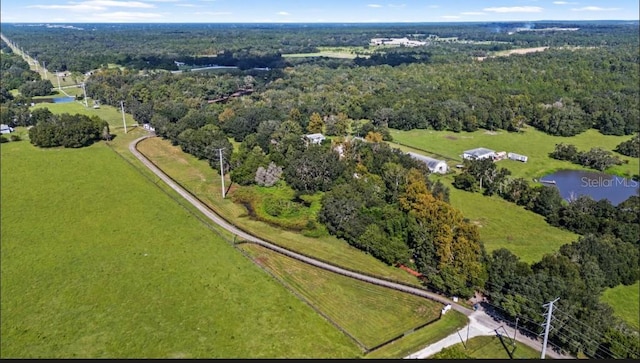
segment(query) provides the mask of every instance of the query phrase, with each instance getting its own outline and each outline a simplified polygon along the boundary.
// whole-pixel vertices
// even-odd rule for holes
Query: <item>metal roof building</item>
[[[433,173],[437,173],[444,174],[448,172],[448,166],[445,161],[432,158],[427,156],[421,155],[416,153],[408,152],[407,154],[417,160],[423,161],[427,166],[429,170]]]

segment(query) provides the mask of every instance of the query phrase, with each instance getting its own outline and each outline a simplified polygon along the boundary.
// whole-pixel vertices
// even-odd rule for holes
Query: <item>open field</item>
[[[510,357],[500,340],[500,338],[494,335],[495,336],[482,336],[471,338],[466,343],[466,349],[462,342],[448,348],[457,349],[461,351],[475,359],[510,359]],[[540,359],[541,354],[542,353],[534,349],[519,342],[517,342],[514,350],[512,345],[510,347],[511,341],[505,337],[503,339],[508,349],[511,349],[513,355],[513,359]],[[513,334],[512,330],[509,334]]]
[[[451,185],[452,181],[448,178],[442,182],[449,187],[451,204],[462,212],[463,216],[479,227],[480,236],[488,253],[503,247],[508,249],[523,261],[529,263],[540,261],[544,254],[552,253],[558,250],[560,246],[578,240],[578,235],[574,233],[549,225],[542,216],[527,210],[522,207],[496,196],[489,197],[457,189]]]
[[[628,286],[620,285],[614,288],[608,289],[603,292],[601,299],[601,301],[610,305],[614,310],[615,315],[619,317],[627,323],[631,327],[640,332],[640,281],[636,281],[635,284]]]
[[[417,327],[438,319],[442,305],[427,299],[373,285],[314,267],[253,244],[244,244],[240,247],[247,251],[256,263],[265,267],[292,289],[365,346],[370,349]]]
[[[337,58],[346,59],[354,59],[358,56],[362,58],[368,58],[373,52],[372,50],[366,49],[363,47],[317,47],[321,52],[310,53],[283,54],[282,57],[285,58],[319,57]]]
[[[211,168],[206,161],[199,160],[191,155],[185,153],[178,147],[172,146],[169,141],[158,138],[153,138],[142,141],[139,145],[139,150],[175,180],[184,186],[221,216],[247,231],[284,247],[318,258],[328,261],[339,266],[416,285],[420,285],[419,281],[413,276],[397,268],[389,266],[369,255],[349,245],[344,241],[331,236],[324,236],[317,238],[307,237],[292,231],[287,231],[253,219],[249,217],[245,208],[241,205],[234,203],[231,199],[236,186],[231,184],[227,174],[225,185],[231,186],[226,198],[222,201],[220,178],[219,172]]]
[[[584,170],[592,170],[573,163],[553,159],[548,156],[558,143],[567,143],[575,145],[581,151],[586,151],[594,147],[600,147],[612,151],[621,142],[631,139],[632,135],[622,136],[604,135],[593,129],[572,137],[551,136],[528,126],[522,133],[510,133],[502,130],[495,132],[490,132],[483,130],[456,133],[447,131],[417,130],[405,131],[391,130],[394,142],[408,146],[442,155],[460,162],[463,151],[479,147],[483,147],[498,151],[514,152],[530,157],[527,163],[509,160],[502,160],[496,165],[510,169],[513,178],[522,177],[531,180],[563,169]],[[640,159],[628,157],[615,153],[622,160],[629,160],[628,164],[611,167],[607,172],[625,177],[637,174],[640,167]],[[449,166],[455,166],[456,162],[451,162]]]
[[[127,163],[102,142],[83,149],[37,149],[26,141],[5,143],[1,147],[2,212],[1,261],[1,358],[99,358],[325,357],[355,357],[361,354],[353,342],[199,221]]]

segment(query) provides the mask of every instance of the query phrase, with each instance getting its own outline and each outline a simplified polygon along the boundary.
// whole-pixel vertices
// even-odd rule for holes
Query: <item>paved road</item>
[[[495,335],[495,330],[503,325],[481,310],[474,311],[437,294],[421,289],[369,276],[342,268],[328,263],[311,258],[278,246],[258,238],[239,229],[217,215],[208,207],[175,182],[136,149],[136,145],[141,141],[154,135],[147,135],[135,140],[129,145],[129,149],[145,166],[211,220],[240,238],[272,250],[287,256],[320,268],[363,281],[419,296],[444,304],[451,304],[452,308],[468,316],[470,320],[469,332],[470,336],[485,335]],[[438,342],[405,358],[423,358],[437,352],[444,347],[460,342],[460,336],[456,333]],[[523,336],[518,336],[517,340],[534,348],[541,349],[541,343]],[[553,358],[564,358],[550,349],[547,349],[547,354]],[[465,328],[464,336],[466,340],[466,328]]]

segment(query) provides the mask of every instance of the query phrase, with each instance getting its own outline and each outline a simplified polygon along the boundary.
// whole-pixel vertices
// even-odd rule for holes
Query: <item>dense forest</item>
[[[2,31],[13,42],[57,70],[94,71],[86,83],[88,96],[105,104],[119,106],[121,100],[137,122],[152,124],[158,135],[216,167],[222,148],[225,168],[234,183],[243,186],[289,186],[300,197],[319,194],[323,203],[316,220],[331,234],[389,264],[404,263],[422,272],[426,286],[449,295],[468,297],[481,290],[498,313],[511,320],[519,317],[523,328],[536,333],[541,322],[540,305],[558,297],[559,325],[550,334],[550,342],[573,354],[582,352],[593,358],[639,358],[638,333],[614,317],[612,309],[597,299],[605,288],[639,280],[639,197],[633,197],[617,206],[584,198],[566,204],[554,188],[530,186],[525,179],[516,179],[503,188],[508,173],[491,162],[468,162],[453,184],[456,188],[498,195],[545,217],[549,224],[581,234],[580,239],[529,265],[505,249],[486,254],[477,228],[449,203],[449,191],[442,183],[433,181],[424,165],[382,141],[391,139],[388,128],[463,131],[502,129],[513,133],[528,125],[553,135],[569,137],[593,128],[606,135],[637,135],[640,125],[640,93],[638,24],[590,23],[537,23],[536,27],[580,27],[580,31],[509,32],[522,24],[392,25],[312,26],[301,31],[294,25],[137,25],[79,25],[79,29],[9,26]],[[321,46],[350,46],[368,49],[371,37],[420,36],[459,37],[456,43],[433,42],[424,47],[375,50],[371,56],[352,59],[306,58],[282,58],[283,54],[318,51]],[[567,144],[559,145],[554,156],[600,169],[617,158],[598,149],[579,151]],[[48,114],[26,112],[6,89],[2,91],[2,113],[16,125],[47,125]],[[16,89],[33,77],[25,63],[3,54],[2,71],[12,69]],[[197,65],[235,65],[239,68],[223,73],[167,72],[176,68],[176,61]],[[553,47],[543,52],[478,60],[493,51],[536,46]],[[637,151],[637,136],[616,150],[628,156]],[[304,135],[321,132],[334,138],[313,145]],[[107,68],[108,63],[120,64],[126,68]],[[268,206],[275,216],[281,206]],[[234,151],[229,138],[240,144]],[[229,97],[241,90],[243,96]]]

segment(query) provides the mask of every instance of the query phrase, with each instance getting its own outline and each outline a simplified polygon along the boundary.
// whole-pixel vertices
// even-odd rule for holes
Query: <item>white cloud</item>
[[[575,2],[559,1],[554,1],[553,4],[558,5],[575,5],[579,3]]]
[[[610,11],[621,10],[618,8],[603,8],[595,6],[588,6],[580,8],[576,8],[570,9],[573,11]]]
[[[486,13],[482,12],[463,12],[460,14],[465,15],[486,15]]]
[[[31,5],[26,8],[33,8],[57,10],[65,10],[82,12],[85,11],[102,11],[106,10],[110,7],[140,8],[155,8],[155,5],[145,3],[137,1],[119,1],[97,0],[92,1],[86,1],[77,3],[71,2],[67,4],[55,5]]]
[[[375,4],[369,4],[366,6],[373,8],[381,8],[382,6],[383,5]]]
[[[208,12],[204,11],[206,12],[198,12],[197,15],[206,15],[215,16],[230,15],[233,13],[231,12]]]
[[[448,15],[444,15],[446,16],[441,16],[441,18],[446,19],[459,19],[460,17],[461,16]]]
[[[278,11],[277,15],[286,16],[292,15],[290,13],[283,11],[279,12]]]
[[[535,13],[542,12],[544,8],[532,6],[518,6],[516,7],[495,7],[485,8],[482,10],[488,12],[503,13]]]
[[[122,1],[100,0],[92,0],[90,1],[86,1],[78,4],[84,4],[100,6],[109,7],[116,7],[137,8],[155,8],[155,5],[149,4],[143,2],[135,1]]]
[[[99,19],[99,21],[110,22],[124,22],[144,20],[159,19],[163,18],[163,15],[155,13],[131,12],[113,12],[109,13],[103,13],[93,14],[93,18]]]

